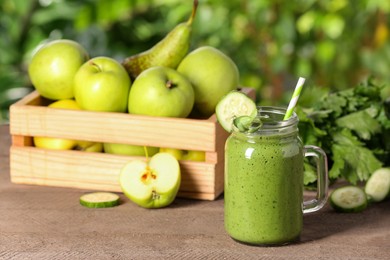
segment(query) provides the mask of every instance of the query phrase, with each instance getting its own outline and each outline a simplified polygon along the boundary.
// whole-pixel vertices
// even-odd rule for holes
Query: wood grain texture
[[[33,136],[42,136],[91,141],[102,142],[177,148],[191,150],[212,151],[216,151],[216,120],[212,119],[201,120],[182,118],[168,118],[134,115],[123,113],[115,113],[84,111],[59,109],[36,105],[39,96],[35,91],[23,101],[13,104],[10,108],[10,131],[12,135]],[[36,98],[31,100],[32,96]]]
[[[12,136],[12,145],[10,155],[11,179],[14,183],[113,191],[120,191],[118,180],[119,172],[126,162],[135,159],[141,159],[128,156],[119,156],[102,153],[89,153],[77,151],[57,151],[34,148],[32,137],[41,136],[109,143],[115,143],[161,147],[168,147],[186,150],[197,150],[206,152],[206,162],[180,161],[182,180],[179,196],[205,200],[212,200],[218,197],[223,191],[224,151],[225,142],[229,134],[219,125],[215,114],[206,119],[173,118],[132,115],[125,113],[112,113],[48,108],[47,104],[51,102],[43,98],[35,91],[30,94],[10,107],[10,132]],[[255,93],[254,89],[244,88],[240,90],[254,99]]]
[[[10,154],[11,182],[21,184],[30,184],[46,186],[66,187],[84,189],[101,190],[121,192],[119,184],[119,174],[124,165],[131,160],[145,158],[96,153],[89,153],[77,151],[60,151],[40,149],[33,147],[23,147],[11,146]],[[223,175],[222,170],[216,171],[216,164],[200,162],[183,161],[180,163],[181,169],[182,179],[179,196],[197,199],[214,200],[222,191],[217,192],[216,188],[216,175]]]

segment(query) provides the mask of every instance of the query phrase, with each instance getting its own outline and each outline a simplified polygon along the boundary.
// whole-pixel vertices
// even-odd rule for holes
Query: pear
[[[198,4],[198,0],[194,0],[193,5],[192,13],[187,22],[180,23],[161,40],[150,49],[135,55],[126,58],[122,63],[125,68],[133,80],[143,71],[151,67],[160,66],[169,67],[175,69],[188,52],[190,46],[190,42],[192,31],[192,25],[196,12]]]

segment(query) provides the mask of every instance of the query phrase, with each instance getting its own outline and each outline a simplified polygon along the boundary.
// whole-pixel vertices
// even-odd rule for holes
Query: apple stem
[[[169,88],[171,88],[175,86],[175,85],[172,80],[168,80],[166,83],[166,87]]]
[[[148,163],[150,159],[148,153],[147,147],[145,146],[143,146],[146,159],[147,163]]]
[[[90,65],[93,66],[99,73],[101,71],[101,67],[100,69],[99,65],[92,61],[90,61]]]

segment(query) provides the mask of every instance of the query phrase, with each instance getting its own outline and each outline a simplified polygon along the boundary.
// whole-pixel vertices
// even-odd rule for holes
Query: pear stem
[[[194,0],[193,4],[192,13],[188,21],[187,22],[188,25],[191,25],[195,17],[198,5],[198,0]]]

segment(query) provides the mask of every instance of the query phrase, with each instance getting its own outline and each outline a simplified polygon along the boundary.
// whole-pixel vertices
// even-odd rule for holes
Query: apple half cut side
[[[138,205],[145,208],[160,208],[168,206],[174,201],[179,189],[181,181],[181,177],[180,166],[177,159],[172,155],[168,153],[157,153],[147,162],[140,160],[134,160],[129,162],[122,168],[119,179],[121,188],[125,195],[132,201]]]

